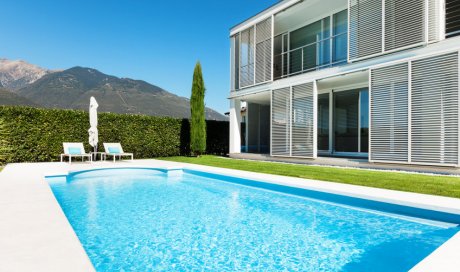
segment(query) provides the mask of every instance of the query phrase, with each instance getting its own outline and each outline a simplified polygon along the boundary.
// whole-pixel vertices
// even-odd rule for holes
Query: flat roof
[[[303,0],[283,0],[270,6],[251,17],[245,20],[230,28],[231,35],[233,35],[237,32],[239,32],[250,25],[254,24],[265,19],[273,14],[283,10],[299,2],[305,1]]]

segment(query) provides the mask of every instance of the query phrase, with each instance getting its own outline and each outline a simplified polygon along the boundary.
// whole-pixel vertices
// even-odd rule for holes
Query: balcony
[[[239,28],[231,37],[232,66],[232,90],[237,90],[269,82],[286,77],[347,63],[348,21],[347,0],[310,0],[300,2],[282,10],[278,10],[271,15],[265,16],[263,20],[259,19],[257,23]]]
[[[316,70],[343,64],[347,62],[347,30],[348,14],[346,8],[344,10],[331,14],[323,18],[296,29],[275,36],[274,41],[274,67],[273,65],[274,80]]]

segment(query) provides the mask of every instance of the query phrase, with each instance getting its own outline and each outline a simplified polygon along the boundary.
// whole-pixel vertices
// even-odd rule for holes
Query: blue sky
[[[56,0],[28,1],[21,0],[9,1],[3,0],[1,4],[0,29],[0,57],[12,59],[22,59],[46,68],[55,69],[64,69],[76,66],[91,67],[111,75],[141,79],[182,96],[189,97],[193,69],[197,60],[201,60],[207,90],[206,104],[222,113],[228,110],[229,72],[229,28],[273,4],[277,0],[195,0],[191,1],[179,0],[155,1],[140,0],[98,1],[77,0],[69,1]]]

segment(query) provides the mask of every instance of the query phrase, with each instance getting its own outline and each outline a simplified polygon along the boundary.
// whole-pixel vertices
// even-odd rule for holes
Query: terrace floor
[[[300,164],[311,165],[347,167],[365,169],[388,170],[436,174],[447,175],[460,175],[460,168],[448,167],[436,167],[432,166],[410,165],[392,164],[378,163],[370,163],[367,159],[359,158],[350,158],[328,157],[319,157],[316,159],[296,158],[282,157],[273,157],[268,154],[244,153],[238,154],[230,154],[230,158],[260,161],[265,161],[280,162]]]

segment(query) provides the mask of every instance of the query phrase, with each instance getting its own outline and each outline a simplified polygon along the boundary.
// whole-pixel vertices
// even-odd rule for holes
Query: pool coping
[[[228,175],[239,178],[251,179],[288,186],[385,202],[414,207],[451,213],[460,214],[460,199],[395,191],[368,187],[265,174],[229,169],[183,163],[154,160],[136,160],[132,162],[98,162],[90,164],[42,163],[8,164],[0,174],[0,218],[7,218],[4,223],[0,224],[0,254],[5,260],[0,263],[0,270],[31,271],[61,271],[65,270],[76,271],[95,271],[70,224],[62,211],[45,179],[45,176],[66,175],[70,172],[95,169],[116,168],[144,168],[185,169],[208,172],[221,175]],[[460,233],[459,232],[414,267],[411,271],[457,271],[460,266]]]

